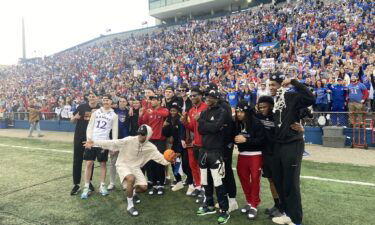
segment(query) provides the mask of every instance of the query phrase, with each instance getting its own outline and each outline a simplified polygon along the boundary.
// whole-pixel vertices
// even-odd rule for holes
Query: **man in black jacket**
[[[302,215],[303,217],[300,190],[300,172],[304,146],[303,134],[291,128],[291,125],[299,121],[300,116],[299,114],[301,109],[311,106],[315,100],[313,93],[304,85],[293,79],[285,79],[285,75],[280,73],[273,73],[270,78],[270,89],[271,95],[275,97],[275,104],[273,109],[275,126],[273,168],[273,179],[280,198],[280,209],[286,213],[279,217],[275,217],[271,220],[278,224],[302,224]],[[294,86],[297,92],[287,92],[287,88],[290,84]]]
[[[232,166],[232,160],[234,145],[234,136],[235,131],[234,122],[232,115],[232,110],[228,102],[221,97],[217,103],[225,110],[224,133],[224,147],[223,158],[225,166],[225,177],[223,178],[223,182],[226,190],[228,194],[229,202],[229,212],[231,212],[238,209],[238,204],[236,200],[236,185],[233,171]],[[210,83],[208,89],[208,90],[218,90],[217,84]]]
[[[198,120],[198,128],[199,132],[202,136],[202,147],[199,154],[199,163],[201,174],[201,182],[205,189],[205,194],[206,200],[203,206],[197,211],[197,215],[204,215],[217,213],[214,207],[213,190],[213,186],[215,186],[216,193],[219,204],[220,210],[221,211],[218,220],[219,225],[227,222],[230,217],[228,210],[228,199],[224,185],[222,180],[225,175],[223,158],[224,144],[224,137],[225,109],[218,105],[220,95],[217,90],[209,90],[206,99],[206,104],[208,105],[208,109],[201,114]],[[208,180],[209,172],[213,179],[213,184]]]

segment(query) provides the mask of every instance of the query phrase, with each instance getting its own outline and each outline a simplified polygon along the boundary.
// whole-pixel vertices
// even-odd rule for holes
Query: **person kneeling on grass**
[[[127,211],[131,216],[139,216],[139,211],[135,208],[134,203],[140,203],[140,198],[134,193],[147,192],[147,181],[141,169],[148,161],[153,160],[158,163],[166,166],[172,162],[165,160],[163,154],[160,153],[154,144],[152,144],[149,140],[153,133],[151,128],[147,125],[142,125],[138,130],[138,136],[132,136],[117,140],[93,141],[88,141],[84,143],[86,148],[90,148],[95,145],[113,151],[119,151],[119,153],[116,164],[117,171],[125,191],[126,188],[127,204],[128,202]]]

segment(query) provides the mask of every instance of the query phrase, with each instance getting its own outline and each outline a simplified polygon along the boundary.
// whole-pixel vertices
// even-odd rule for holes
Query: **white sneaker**
[[[285,215],[283,215],[280,217],[274,217],[273,216],[272,221],[277,224],[283,224],[292,225],[295,223],[292,223],[291,219],[289,218],[291,217],[289,217],[284,214]]]
[[[107,196],[109,194],[107,189],[105,185],[101,185],[99,189],[99,193],[103,196]]]
[[[229,208],[228,207],[228,212],[232,212],[238,209],[239,207],[237,202],[235,198],[228,198]]]
[[[183,181],[178,181],[180,182],[177,182],[171,190],[173,191],[177,191],[183,189],[184,187],[183,183],[181,182]]]
[[[195,189],[193,185],[189,185],[186,193],[187,196],[191,196]]]
[[[107,189],[109,190],[107,191],[111,191],[115,189],[115,184],[111,183],[109,184]]]

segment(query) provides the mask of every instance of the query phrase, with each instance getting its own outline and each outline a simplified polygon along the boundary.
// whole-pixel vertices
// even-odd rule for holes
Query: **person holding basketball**
[[[125,138],[116,140],[106,140],[96,141],[88,140],[84,146],[89,149],[94,146],[98,146],[104,149],[107,149],[114,152],[119,152],[116,164],[117,171],[124,190],[126,190],[127,202],[127,212],[132,216],[139,216],[139,211],[135,208],[134,203],[140,203],[140,200],[136,193],[145,192],[147,191],[147,180],[141,169],[146,163],[152,160],[156,163],[166,166],[175,161],[175,156],[168,158],[168,162],[154,144],[149,141],[153,134],[152,128],[147,125],[141,125],[138,130],[138,136],[129,136]]]

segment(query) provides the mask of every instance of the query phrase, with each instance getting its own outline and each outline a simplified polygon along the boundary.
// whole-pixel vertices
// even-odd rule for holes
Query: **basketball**
[[[168,161],[173,161],[176,155],[176,153],[171,149],[167,149],[164,153],[164,155],[163,153],[165,159]]]

